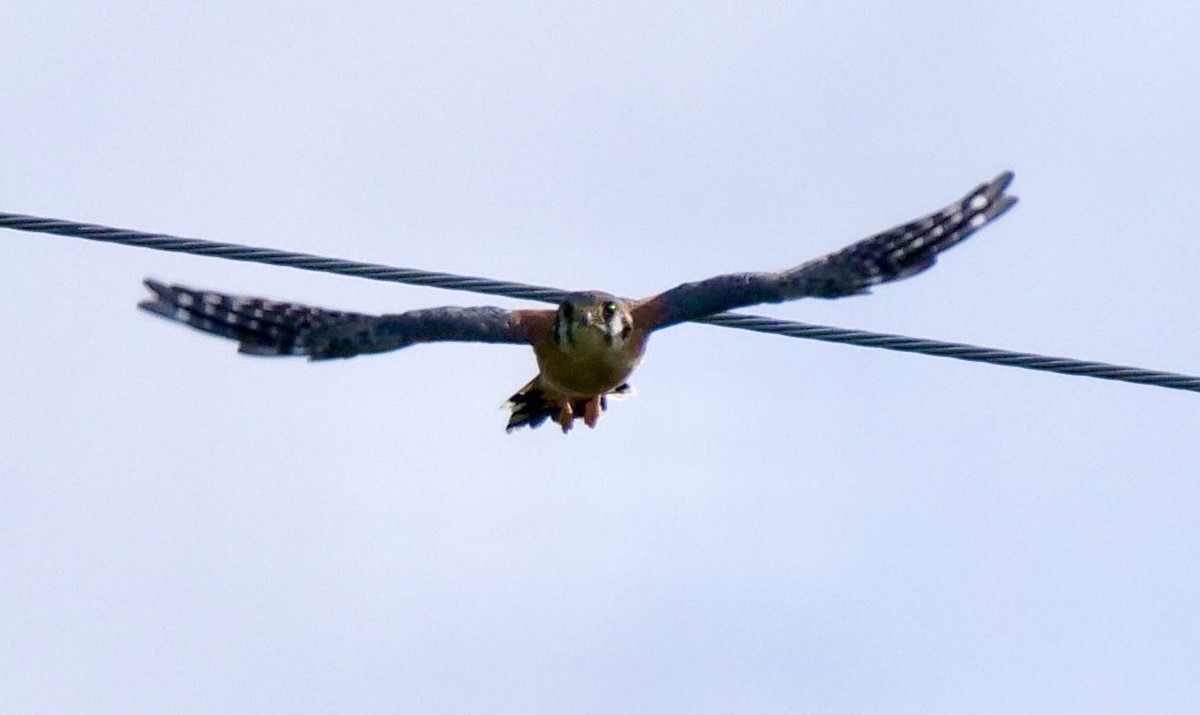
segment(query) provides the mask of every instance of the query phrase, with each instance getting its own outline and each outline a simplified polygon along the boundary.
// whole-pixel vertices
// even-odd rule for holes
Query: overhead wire
[[[569,291],[560,289],[499,280],[319,256],[310,254],[233,244],[18,214],[0,212],[0,228],[58,235],[166,251],[272,265],[421,286],[556,303]],[[695,322],[776,335],[905,352],[1077,376],[1082,376],[1200,393],[1200,377],[1183,374],[921,338],[795,322],[737,312],[725,312],[700,319]]]

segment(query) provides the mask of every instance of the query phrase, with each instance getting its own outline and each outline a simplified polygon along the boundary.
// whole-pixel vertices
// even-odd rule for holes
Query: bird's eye
[[[604,304],[602,308],[603,314],[605,318],[610,318],[617,313],[618,309],[618,305],[613,301],[609,301]]]

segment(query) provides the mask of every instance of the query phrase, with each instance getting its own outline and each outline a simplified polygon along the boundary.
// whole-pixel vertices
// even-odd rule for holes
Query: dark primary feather
[[[783,272],[781,276],[782,290],[785,298],[806,297],[836,298],[865,292],[871,286],[904,278],[925,270],[935,263],[937,254],[948,249],[966,238],[1011,207],[1018,199],[1002,194],[1013,178],[1012,172],[1005,172],[986,184],[982,184],[960,200],[939,211],[880,233],[851,245],[844,249]]]
[[[504,343],[526,343],[524,334],[511,312],[495,307],[460,308],[442,307],[380,316],[331,310],[258,298],[238,297],[146,280],[145,284],[154,294],[153,298],[139,303],[139,307],[206,332],[237,340],[240,352],[257,355],[304,355],[316,360],[395,350],[418,342],[453,341]]]
[[[1004,172],[991,181],[977,187],[961,199],[941,210],[857,242],[843,249],[784,271],[727,274],[673,288],[635,307],[635,321],[649,331],[737,308],[763,303],[774,303],[806,297],[836,298],[865,293],[871,286],[904,278],[925,270],[934,264],[937,254],[963,240],[1007,210],[1016,202],[1016,198],[1003,194],[1013,177],[1012,172]]]

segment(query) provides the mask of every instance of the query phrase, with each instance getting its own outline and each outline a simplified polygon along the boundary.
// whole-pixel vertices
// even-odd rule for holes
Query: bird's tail
[[[506,433],[523,427],[538,428],[548,419],[558,420],[564,409],[569,403],[572,419],[583,419],[590,397],[571,401],[549,397],[540,384],[538,379],[534,378],[511,397],[505,404],[512,411],[506,429]],[[633,394],[633,388],[626,382],[608,394],[618,398]],[[607,409],[607,395],[601,395],[600,400],[601,411]],[[570,430],[569,422],[563,428],[564,433]]]
[[[142,309],[186,324],[199,330],[239,341],[239,352],[255,355],[307,355],[314,358],[339,356],[327,340],[330,329],[370,317],[354,313],[331,311],[303,305],[200,291],[147,279],[144,283],[154,295],[138,304]]]

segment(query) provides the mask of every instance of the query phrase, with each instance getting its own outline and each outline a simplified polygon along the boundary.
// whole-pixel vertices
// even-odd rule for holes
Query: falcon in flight
[[[943,209],[852,244],[843,249],[779,272],[732,273],[682,285],[646,298],[625,300],[599,290],[567,294],[556,309],[508,310],[495,307],[438,307],[384,315],[352,313],[249,297],[237,297],[145,280],[153,296],[138,307],[206,332],[237,340],[242,353],[267,356],[302,355],[316,361],[396,350],[418,343],[444,341],[529,344],[533,349],[540,372],[509,399],[508,432],[526,425],[534,429],[550,418],[568,433],[577,418],[593,429],[607,406],[606,395],[629,392],[628,378],[640,362],[651,332],[740,307],[812,297],[829,299],[867,293],[871,286],[908,277],[932,266],[938,254],[961,241],[1009,209],[1017,199],[1004,193],[1014,175],[1007,171]]]

